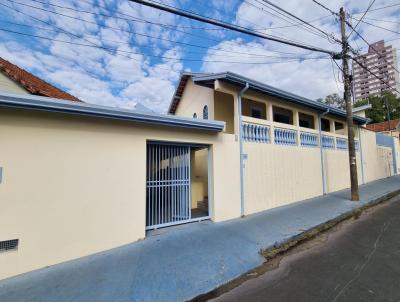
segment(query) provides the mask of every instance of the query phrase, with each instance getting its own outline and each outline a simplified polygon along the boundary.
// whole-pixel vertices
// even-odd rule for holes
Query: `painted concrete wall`
[[[27,112],[19,110],[1,109],[0,114],[0,165],[3,169],[3,178],[0,189],[0,240],[21,239],[18,251],[0,253],[0,279],[17,274],[120,246],[145,237],[146,169],[146,140],[210,144],[212,160],[211,169],[213,187],[210,198],[212,219],[216,222],[240,216],[238,145],[233,135],[212,133],[172,128],[143,126],[131,123],[80,117],[74,117],[52,113]]]
[[[197,202],[204,200],[204,198],[208,196],[208,149],[201,149],[199,150],[193,150],[191,156],[191,182],[192,186],[191,190],[192,196],[192,208],[197,208]]]
[[[379,146],[376,143],[376,133],[372,131],[365,129],[361,129],[362,139],[363,157],[363,161],[365,177],[365,181],[368,182],[381,178],[390,176],[390,172],[389,165],[392,160],[390,158],[392,153],[391,148],[387,147]]]
[[[246,155],[245,166],[245,213],[249,214],[289,204],[298,201],[318,196],[323,194],[323,188],[321,175],[320,148],[278,145],[271,143],[244,142],[244,151]],[[391,176],[394,172],[389,169],[391,165],[391,148],[377,146],[373,136],[363,131],[363,155],[363,165],[365,176],[367,182]],[[324,149],[323,154],[325,166],[326,186],[328,193],[344,189],[350,186],[348,159],[348,150],[332,150]],[[357,152],[357,163],[359,184],[362,184],[361,152]]]
[[[292,147],[272,144],[244,143],[244,150],[247,157],[244,170],[245,180],[245,214],[249,214],[284,205],[297,201],[306,199],[315,196],[322,195],[322,187],[319,160],[319,153],[317,149]]]
[[[208,105],[208,116],[210,120],[214,119],[214,100],[213,96],[214,94],[214,90],[196,85],[193,83],[192,79],[189,79],[186,85],[178,107],[175,114],[176,115],[188,117],[192,117],[195,112],[198,118],[203,118],[203,110],[204,106]]]
[[[396,173],[399,174],[400,174],[400,144],[399,139],[398,137],[394,137],[394,144],[395,156],[394,156],[396,161],[396,165],[395,166],[397,169]]]
[[[224,121],[226,126],[225,127],[225,132],[228,133],[233,134],[235,130],[235,121],[234,117],[235,107],[235,98],[231,94],[215,91],[214,96],[214,118],[217,120]]]
[[[25,94],[29,94],[25,89],[16,83],[8,77],[2,73],[0,71],[0,91],[2,91],[12,93]]]

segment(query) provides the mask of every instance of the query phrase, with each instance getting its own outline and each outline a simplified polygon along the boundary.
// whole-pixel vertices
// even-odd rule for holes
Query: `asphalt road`
[[[358,219],[346,222],[328,233],[308,243],[308,248],[300,248],[281,260],[278,268],[263,274],[256,278],[246,281],[232,290],[211,301],[243,301],[248,302],[271,301],[308,301],[400,301],[400,197],[398,196],[389,202],[369,210]]]

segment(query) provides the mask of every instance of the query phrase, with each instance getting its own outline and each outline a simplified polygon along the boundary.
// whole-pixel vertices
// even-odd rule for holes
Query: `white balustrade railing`
[[[274,129],[274,133],[275,141],[274,139],[275,144],[288,145],[293,146],[297,145],[297,131],[295,130],[283,128],[279,128],[275,127]]]
[[[242,125],[243,137],[244,141],[251,142],[265,143],[269,143],[270,141],[270,130],[269,126],[249,123],[243,122]]]
[[[334,149],[335,147],[335,142],[334,137],[325,135],[322,135],[322,147],[326,149]]]
[[[337,137],[336,140],[336,148],[339,150],[347,150],[348,148],[348,143],[347,139]]]
[[[294,146],[299,145],[303,147],[317,147],[320,145],[319,136],[317,133],[308,132],[304,131],[300,131],[298,142],[298,132],[297,130],[279,127],[273,127],[274,141],[275,144]],[[242,122],[243,140],[247,142],[264,143],[271,143],[271,127],[268,125],[257,124],[253,122]],[[346,138],[328,135],[322,135],[322,147],[326,149],[348,150],[348,141]],[[359,151],[359,141],[355,139],[355,147],[356,151]]]
[[[301,146],[310,147],[316,147],[319,145],[318,140],[318,135],[314,133],[305,132],[301,132],[300,135],[300,142]]]

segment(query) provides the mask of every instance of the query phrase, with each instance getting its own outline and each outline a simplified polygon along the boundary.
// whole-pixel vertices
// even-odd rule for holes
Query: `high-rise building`
[[[390,45],[386,46],[383,40],[381,40],[370,45],[368,52],[357,57],[356,58],[360,63],[380,78],[379,79],[360,66],[353,60],[353,90],[356,101],[368,98],[369,96],[380,95],[386,91],[390,91],[398,96],[400,90],[399,71],[397,61],[397,56],[396,49]]]

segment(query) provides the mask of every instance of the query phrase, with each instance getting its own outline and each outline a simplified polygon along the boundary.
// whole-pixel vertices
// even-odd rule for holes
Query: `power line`
[[[69,32],[52,24],[51,23],[40,19],[21,11],[13,7],[8,6],[5,4],[0,2],[0,6],[1,5],[17,12],[21,14],[29,17],[35,20],[45,24],[49,26],[52,26],[69,36],[72,36],[79,39],[82,39],[88,42],[93,46],[91,47],[100,47],[95,43],[91,41],[81,37],[78,35]],[[141,60],[135,59],[128,55],[120,55],[122,56],[129,59],[142,63]],[[170,69],[161,67],[156,65],[155,68],[161,69],[165,70],[170,71]],[[111,52],[111,53],[108,51],[111,55],[116,55]],[[7,31],[12,32],[8,30],[3,30],[3,31]],[[44,37],[48,40],[50,38]]]
[[[273,57],[275,58],[284,59],[288,59],[287,61],[265,62],[260,62],[226,61],[209,60],[197,59],[186,59],[170,57],[162,56],[150,55],[146,54],[145,56],[147,56],[164,59],[179,61],[190,61],[210,63],[228,63],[233,64],[256,65],[291,62],[302,60],[309,60],[313,59],[317,60],[324,59],[329,59],[329,57],[319,57],[299,58],[287,57],[289,58],[281,57]],[[0,28],[0,31],[8,32],[10,33],[43,39],[51,41],[74,45],[87,47],[96,48],[109,51],[118,52],[137,55],[141,56],[143,54],[137,52],[129,51],[106,47],[98,45],[78,43],[77,42],[67,41],[42,36],[25,33],[15,31],[2,28]]]
[[[134,17],[128,18],[121,17],[108,15],[103,13],[95,13],[95,12],[78,9],[55,4],[49,2],[45,2],[37,0],[29,0],[31,1],[56,7],[77,12],[99,16],[127,21],[132,22],[136,22],[150,24],[166,28],[188,35],[201,39],[209,40],[210,41],[220,43],[223,41],[219,40],[208,37],[206,37],[189,32],[179,29],[177,26],[164,24]],[[28,7],[39,10],[47,12],[64,16],[68,16],[45,8],[33,6],[28,4],[19,2],[14,0],[7,0],[7,1]]]
[[[277,56],[257,54],[248,53],[244,53],[240,57],[239,55],[233,56],[225,54],[214,54],[213,52],[212,56],[221,57],[244,58],[248,57],[265,58],[282,58],[282,56]],[[24,24],[10,21],[0,20],[0,22],[25,27],[32,29],[32,28],[42,30],[54,32],[59,33],[63,33],[56,29],[49,28]],[[99,38],[98,36],[90,35],[83,36],[84,37],[97,40],[97,41],[114,43],[119,44],[123,44],[131,46],[131,42],[120,41],[109,39]],[[141,45],[140,48],[146,48],[158,50],[170,50],[171,48],[157,46],[153,46]],[[289,58],[304,58],[308,56],[308,54],[303,54],[305,55],[293,53],[281,53],[287,55],[292,55],[294,56]],[[188,50],[185,50],[185,53],[203,55],[205,52],[196,52]],[[221,52],[225,52],[230,53],[229,51],[220,50]],[[218,52],[219,50],[214,50]]]
[[[179,32],[188,35],[202,39],[207,40],[214,42],[221,43],[223,42],[223,40],[219,40],[195,34],[179,29],[179,26],[175,25],[170,25],[162,23],[146,20],[131,16],[127,14],[122,14],[131,18],[127,18],[116,16],[114,16],[102,13],[97,13],[90,11],[68,7],[38,0],[29,0],[31,1],[56,7],[76,12],[94,15],[95,16],[99,16],[127,21],[128,22],[137,22],[159,26],[165,28]],[[54,14],[60,15],[66,17],[72,17],[61,13],[53,11],[40,7],[38,7],[23,3],[13,0],[6,0],[21,5],[39,10],[48,12]],[[118,15],[122,13],[117,12]]]
[[[317,27],[306,21],[302,19],[273,3],[268,0],[262,0],[262,1],[279,10],[290,16],[295,19],[299,21],[320,32],[328,38],[329,38],[333,40],[336,42],[340,43],[342,42],[333,35],[334,34],[329,34]]]
[[[400,22],[398,21],[394,21],[381,19],[371,18],[367,17],[369,18],[364,18],[364,20],[378,21],[380,22],[389,23],[396,24],[400,24]]]
[[[274,37],[270,35],[264,34],[239,26],[211,18],[206,17],[201,15],[186,11],[170,6],[155,2],[144,0],[128,0],[134,2],[168,12],[174,14],[179,15],[191,19],[223,27],[234,31],[244,33],[256,37],[277,42],[284,44],[318,52],[324,53],[328,54],[332,56],[338,56],[334,51],[322,49],[317,47],[300,44],[282,39],[278,37]]]
[[[390,87],[390,83],[387,81],[383,79],[378,76],[367,67],[360,62],[355,58],[353,56],[353,61],[354,61],[362,68],[368,72],[381,82],[382,82],[388,86],[388,88],[390,88],[394,90],[400,94],[400,93],[396,88],[392,87]]]
[[[315,3],[324,9],[330,12],[333,15],[338,16],[340,15],[336,12],[335,12],[323,4],[315,0],[311,0]]]
[[[364,20],[356,19],[358,18],[351,17],[351,19],[353,19],[357,21],[359,21],[363,23],[380,29],[390,32],[398,34],[400,34],[400,32],[389,29],[375,24],[370,23]]]
[[[400,6],[400,3],[398,3],[394,4],[385,6],[372,9],[369,10],[369,12],[371,12],[384,9],[394,7],[396,6]],[[354,15],[361,14],[365,12],[366,11],[362,11],[360,12],[352,14]]]
[[[273,8],[268,7],[266,4],[259,0],[253,0],[255,1],[263,6],[262,8],[254,4],[248,0],[244,0],[244,4],[245,3],[254,7],[266,14],[267,14],[271,15],[292,25],[293,26],[304,29],[305,30],[320,37],[326,38],[325,37],[325,36],[306,27],[304,25],[302,22],[298,22],[298,20],[293,23],[293,19],[290,18],[284,14],[280,11]],[[273,11],[279,14],[280,15],[277,15],[267,10],[266,11],[263,7],[273,10],[271,11]]]
[[[337,79],[336,78],[334,66],[333,62],[335,61],[332,59],[331,58],[331,62],[332,72],[335,82],[337,89],[338,94],[340,94],[340,91]]]
[[[371,8],[375,1],[376,0],[372,0],[367,8],[367,10],[363,13],[362,17],[358,20],[357,24],[353,27],[352,26],[352,31],[350,33],[347,38],[351,38],[350,37],[354,31],[358,26],[359,24],[363,19],[368,12]]]
[[[345,22],[352,28],[353,28],[353,31],[368,45],[376,54],[380,53],[363,37],[357,30],[354,29],[351,24],[347,21]],[[399,72],[397,68],[398,67],[396,67],[392,64],[386,61],[386,58],[385,60],[388,65],[389,65],[398,72]],[[353,53],[355,53],[354,50]]]
[[[54,12],[54,14],[69,18],[75,20],[80,21],[102,27],[119,31],[152,39],[155,39],[168,42],[186,46],[210,50],[213,50],[221,52],[241,54],[246,55],[250,55],[260,57],[265,56],[261,54],[254,54],[246,52],[234,51],[228,51],[215,47],[210,47],[202,45],[193,44],[169,39],[136,32],[136,31],[127,30],[116,27],[105,25],[100,25],[95,22],[67,15]],[[21,11],[13,7],[8,6],[4,4],[0,3],[2,5],[10,9],[14,10],[31,18],[35,20],[46,24],[52,27],[52,25]],[[281,52],[274,50],[270,50],[271,52],[289,55],[296,55],[296,53]],[[263,50],[265,48],[259,48]]]

